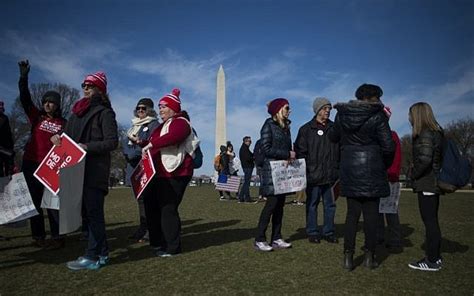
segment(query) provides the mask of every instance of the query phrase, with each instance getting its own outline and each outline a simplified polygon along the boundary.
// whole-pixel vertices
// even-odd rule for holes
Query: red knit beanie
[[[176,112],[180,112],[181,110],[181,103],[179,95],[180,95],[180,90],[176,88],[174,89],[173,89],[171,94],[168,94],[163,97],[159,100],[159,105],[165,105]]]
[[[281,108],[283,108],[287,103],[289,106],[289,103],[287,99],[283,98],[279,98],[272,100],[268,105],[268,113],[272,116],[273,116],[279,112]]]
[[[97,72],[97,73],[87,75],[84,80],[84,83],[88,82],[88,83],[92,84],[98,88],[103,94],[106,94],[107,92],[107,79],[105,73],[101,72]]]

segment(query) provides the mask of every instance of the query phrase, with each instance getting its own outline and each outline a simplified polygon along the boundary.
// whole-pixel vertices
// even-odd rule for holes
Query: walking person
[[[319,243],[323,239],[330,243],[338,243],[335,233],[334,219],[336,210],[336,206],[331,189],[339,177],[339,144],[333,142],[328,138],[327,133],[328,129],[332,127],[333,123],[329,118],[332,106],[329,100],[323,97],[317,97],[313,103],[313,110],[315,114],[312,119],[301,127],[298,132],[294,147],[297,159],[304,158],[306,163],[306,175],[307,179],[306,196],[306,231],[309,243]],[[322,231],[318,226],[318,206],[321,200],[324,206],[323,211],[324,215]]]
[[[401,236],[401,229],[398,210],[398,203],[397,205],[397,213],[380,213],[379,217],[377,233],[377,241],[379,244],[385,242],[385,220],[387,224],[388,236],[385,246],[391,253],[402,253]],[[395,152],[393,161],[391,166],[388,168],[387,173],[391,191],[398,190],[398,199],[400,196],[400,192],[399,179],[401,167],[402,157],[400,140],[398,135],[395,131],[391,130],[391,135],[395,145]],[[392,113],[389,107],[385,105],[384,111],[389,119]]]
[[[363,213],[365,242],[364,266],[370,269],[376,268],[378,265],[375,256],[379,199],[390,194],[390,189],[387,177],[387,170],[392,163],[395,147],[391,135],[388,119],[383,111],[384,105],[379,101],[383,93],[379,86],[370,84],[363,84],[356,91],[355,95],[358,100],[352,100],[347,103],[339,103],[334,106],[338,111],[334,125],[328,132],[331,140],[340,144],[341,150],[340,173],[340,185],[341,195],[347,197],[347,210],[344,235],[344,260],[343,267],[350,271],[354,268],[353,258],[355,246],[357,227],[361,212]]]
[[[157,172],[143,192],[150,244],[156,256],[163,257],[171,257],[182,252],[181,239],[181,221],[178,210],[188,184],[192,177],[194,168],[192,154],[197,147],[190,142],[193,135],[191,125],[181,112],[180,89],[173,89],[172,93],[166,95],[159,100],[159,112],[162,122],[153,132],[148,143],[143,149],[144,156],[149,150]]]
[[[264,159],[262,169],[261,187],[262,193],[267,199],[260,215],[257,232],[254,245],[257,250],[267,252],[276,249],[284,249],[292,247],[291,243],[283,241],[281,232],[286,194],[281,194],[275,195],[271,171],[270,161],[281,160],[294,161],[296,155],[292,148],[289,114],[290,114],[290,108],[288,100],[283,98],[278,98],[271,101],[268,105],[268,112],[271,117],[266,120],[263,125],[260,132],[261,138],[261,148],[264,154]],[[266,237],[266,231],[271,219],[272,224],[271,245],[268,244]]]
[[[152,99],[148,98],[143,98],[138,101],[133,113],[134,115],[131,128],[127,132],[127,137],[123,146],[123,153],[127,162],[126,175],[126,183],[129,187],[131,183],[130,177],[136,167],[140,161],[142,156],[142,148],[144,141],[148,140],[152,132],[159,124],[159,123]],[[148,240],[148,233],[146,219],[145,208],[143,198],[137,200],[139,212],[139,227],[129,239],[131,239],[137,242],[143,242]]]
[[[438,219],[439,199],[441,192],[437,186],[436,176],[440,171],[442,156],[442,145],[444,136],[443,131],[434,116],[431,106],[425,102],[419,102],[412,105],[409,110],[409,121],[412,126],[412,158],[413,164],[412,168],[413,192],[417,193],[420,214],[425,227],[425,257],[408,265],[410,268],[425,271],[437,271],[442,268],[441,247],[441,232]]]
[[[105,73],[99,72],[85,76],[82,86],[84,97],[73,105],[72,112],[65,129],[65,133],[87,152],[85,159],[84,179],[82,200],[84,213],[86,217],[88,229],[88,243],[84,255],[67,263],[67,267],[72,270],[93,269],[98,269],[109,261],[109,250],[107,242],[105,225],[104,208],[105,197],[108,193],[111,161],[111,152],[116,149],[118,142],[117,124],[107,91],[107,79]],[[60,145],[60,136],[54,136],[51,140],[56,145]]]
[[[34,104],[28,87],[28,77],[30,70],[30,66],[28,60],[18,62],[20,75],[19,83],[20,101],[31,125],[31,131],[29,139],[26,144],[24,150],[22,166],[22,170],[35,207],[39,214],[30,218],[30,224],[34,247],[56,249],[64,247],[65,242],[65,238],[59,235],[59,210],[47,209],[47,211],[51,234],[51,240],[47,241],[45,239],[46,235],[43,212],[41,205],[44,189],[45,189],[42,183],[34,177],[34,173],[53,145],[50,140],[51,136],[61,133],[67,121],[62,117],[61,102],[61,97],[59,93],[52,90],[48,91],[43,95],[41,101],[42,105],[40,109]]]
[[[254,166],[254,158],[253,154],[250,150],[251,140],[251,136],[245,136],[239,151],[239,156],[244,174],[244,181],[240,191],[239,198],[239,202],[251,202],[250,189],[250,183]]]

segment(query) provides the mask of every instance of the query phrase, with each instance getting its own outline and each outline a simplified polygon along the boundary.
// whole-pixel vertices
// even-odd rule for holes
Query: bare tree
[[[445,127],[445,134],[454,140],[463,154],[468,156],[472,159],[474,156],[474,119],[468,117],[453,121]]]
[[[58,92],[61,96],[61,108],[63,116],[66,120],[69,116],[73,105],[76,100],[79,99],[80,94],[79,90],[71,87],[65,84],[57,83],[52,84],[50,83],[40,83],[38,84],[32,84],[30,87],[30,91],[33,101],[37,106],[41,106],[41,99],[44,93],[49,90],[54,90]]]

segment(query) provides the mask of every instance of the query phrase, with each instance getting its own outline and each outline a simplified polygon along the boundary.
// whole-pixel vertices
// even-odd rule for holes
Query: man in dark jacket
[[[307,197],[306,206],[306,232],[310,243],[320,243],[321,237],[331,243],[337,243],[338,241],[335,235],[334,219],[336,207],[332,192],[332,187],[338,178],[339,154],[339,147],[337,143],[331,142],[327,136],[327,131],[333,124],[329,117],[332,107],[330,101],[326,98],[316,98],[313,103],[314,117],[300,128],[294,146],[297,158],[304,158],[306,162],[307,185],[306,192]],[[324,221],[322,233],[318,227],[318,205],[321,199],[323,200],[324,210]]]
[[[239,151],[239,156],[241,163],[242,168],[244,172],[244,182],[240,191],[239,200],[241,202],[251,202],[250,191],[250,182],[254,166],[254,159],[253,154],[250,150],[251,140],[251,136],[244,136],[242,144]]]
[[[395,145],[392,139],[388,119],[383,110],[384,106],[379,100],[383,93],[379,85],[363,84],[356,91],[357,100],[352,100],[347,103],[341,103],[334,106],[338,111],[334,126],[328,131],[328,135],[331,140],[340,144],[341,150],[340,175],[341,195],[347,197],[347,210],[344,240],[344,269],[353,270],[353,259],[358,221],[362,211],[364,216],[365,245],[366,249],[364,265],[371,269],[378,266],[374,256],[376,245],[376,238],[379,198],[390,195],[390,189],[387,177],[387,170],[392,163],[395,150]]]

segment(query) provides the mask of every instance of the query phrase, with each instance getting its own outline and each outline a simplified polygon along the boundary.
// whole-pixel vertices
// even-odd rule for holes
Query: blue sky
[[[183,108],[187,109],[202,141],[206,164],[196,174],[211,173],[214,148],[216,77],[220,63],[226,72],[227,100],[227,136],[238,150],[244,135],[258,136],[260,127],[267,116],[265,103],[275,97],[288,97],[292,108],[292,133],[294,141],[299,127],[313,116],[312,101],[317,96],[325,96],[335,103],[352,100],[355,89],[362,83],[380,84],[384,91],[383,101],[392,108],[391,127],[402,135],[410,132],[407,116],[409,106],[419,100],[431,103],[441,124],[474,114],[474,1],[316,1],[209,1],[61,1],[3,0],[0,16],[0,98],[6,102],[7,112],[17,95],[18,59],[29,59],[32,67],[29,83],[62,82],[79,89],[84,75],[100,70],[106,71],[109,82],[108,88],[119,123],[128,127],[135,105],[139,97],[150,96],[156,101],[175,87],[180,87]]]

